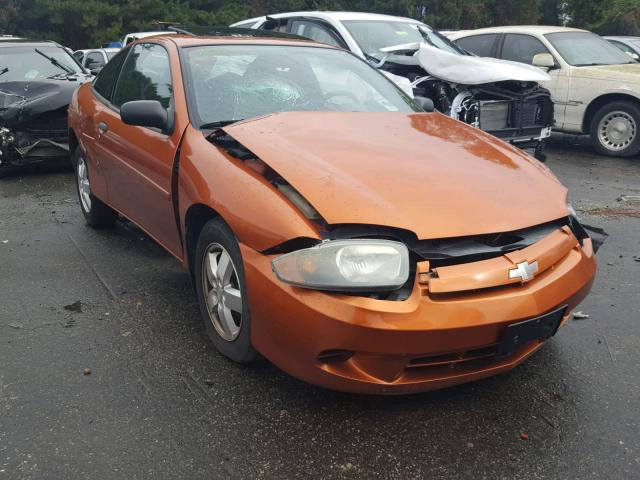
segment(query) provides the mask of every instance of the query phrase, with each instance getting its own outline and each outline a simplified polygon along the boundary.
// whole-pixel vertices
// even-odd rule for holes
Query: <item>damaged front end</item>
[[[554,108],[550,92],[538,83],[549,79],[548,75],[537,68],[499,60],[452,54],[422,43],[415,43],[384,48],[385,57],[375,65],[390,75],[392,79],[410,80],[402,85],[411,95],[430,98],[437,110],[453,118],[483,130],[528,152],[544,162],[544,146],[554,122]]]
[[[385,225],[372,218],[366,223],[342,222],[347,217],[336,218],[335,211],[323,209],[321,202],[310,200],[309,184],[302,184],[285,165],[269,155],[267,164],[256,152],[255,144],[250,147],[246,145],[248,138],[255,140],[256,122],[239,123],[205,133],[207,140],[231,158],[241,161],[269,183],[308,220],[315,225],[317,237],[294,237],[260,251],[264,255],[271,256],[279,265],[277,275],[283,282],[306,288],[338,292],[345,295],[390,301],[405,301],[413,294],[417,282],[422,286],[430,285],[432,294],[510,287],[520,283],[507,275],[508,270],[518,263],[520,256],[540,263],[540,273],[565,263],[572,251],[573,261],[596,253],[608,236],[602,229],[582,224],[575,216],[570,205],[566,211],[569,215],[541,223],[531,222],[531,226],[514,229],[497,229],[482,233],[453,236],[433,236],[406,225],[396,227]],[[305,255],[312,260],[322,256],[322,251],[340,247],[365,250],[372,247],[365,242],[373,242],[375,247],[385,251],[376,257],[382,266],[381,258],[399,254],[389,250],[400,245],[406,247],[407,265],[404,270],[398,266],[398,271],[405,272],[401,283],[388,288],[384,285],[357,285],[352,288],[334,283],[328,287],[315,277],[301,281],[302,275],[293,268],[306,265]],[[314,178],[312,166],[304,161],[307,173]],[[352,206],[362,214],[356,199],[352,199]],[[266,126],[261,128],[262,133],[274,137]],[[337,201],[341,206],[347,202]],[[325,277],[333,279],[335,275]]]
[[[0,85],[0,169],[10,166],[20,166],[40,163],[46,161],[67,158],[69,153],[67,118],[67,108],[78,82],[71,82],[67,80],[53,80],[49,81],[17,82],[6,82]]]

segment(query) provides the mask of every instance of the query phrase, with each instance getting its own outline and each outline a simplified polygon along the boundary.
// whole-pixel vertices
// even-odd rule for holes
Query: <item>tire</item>
[[[591,121],[589,132],[593,146],[600,154],[621,157],[629,157],[640,153],[640,107],[633,103],[626,101],[614,101],[603,106],[597,110]]]
[[[76,189],[81,210],[88,225],[95,228],[104,228],[113,226],[118,216],[117,212],[94,196],[91,192],[90,185],[90,179],[87,162],[83,151],[78,146],[74,153],[73,159],[76,182]]]
[[[201,313],[208,334],[218,351],[233,361],[240,363],[249,363],[259,358],[259,354],[251,345],[251,318],[245,282],[243,264],[239,246],[234,234],[221,218],[217,218],[209,221],[203,228],[198,239],[194,263],[194,272],[196,292]]]

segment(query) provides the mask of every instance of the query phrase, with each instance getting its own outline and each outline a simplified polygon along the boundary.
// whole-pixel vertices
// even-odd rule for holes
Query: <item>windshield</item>
[[[379,49],[403,44],[419,42],[424,42],[432,46],[451,53],[464,55],[466,52],[446,38],[423,24],[397,21],[363,20],[350,20],[341,22],[349,32],[365,55],[380,60],[386,55]]]
[[[599,36],[590,32],[561,32],[557,33],[545,34],[546,37],[568,64],[575,66],[612,65],[635,63],[629,56],[610,43]]]
[[[185,78],[192,120],[200,128],[277,112],[292,111],[324,111],[377,112],[392,111],[411,112],[417,110],[412,101],[381,73],[346,51],[335,49],[310,47],[257,45],[239,45],[223,46],[217,45],[184,48]]]
[[[6,68],[8,69],[6,73],[0,76],[0,82],[28,81],[31,80],[44,79],[60,75],[66,75],[69,73],[74,73],[78,74],[83,73],[81,68],[69,53],[61,47],[49,45],[39,45],[37,46],[20,46],[4,47],[0,48],[0,70]],[[64,67],[57,66],[44,56],[36,52],[36,48],[41,51],[45,55],[54,59]]]

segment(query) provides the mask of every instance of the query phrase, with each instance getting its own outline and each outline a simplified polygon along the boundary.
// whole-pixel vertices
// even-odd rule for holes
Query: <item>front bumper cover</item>
[[[241,244],[252,317],[252,342],[259,351],[283,370],[307,382],[342,391],[373,394],[405,394],[443,388],[507,371],[519,364],[541,346],[539,342],[529,343],[507,358],[497,358],[496,349],[506,325],[538,316],[564,305],[569,313],[588,293],[594,279],[596,265],[591,240],[586,238],[581,246],[573,236],[574,241],[569,252],[530,282],[473,290],[437,293],[431,292],[422,275],[418,272],[411,296],[405,301],[388,301],[318,292],[288,286],[278,281],[271,270],[270,258]],[[518,252],[526,257],[528,248]],[[568,319],[568,312],[561,325]]]

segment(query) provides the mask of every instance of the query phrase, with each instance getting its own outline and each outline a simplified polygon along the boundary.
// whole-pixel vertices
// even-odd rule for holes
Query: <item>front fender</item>
[[[212,209],[223,218],[238,238],[240,242],[256,250],[261,251],[297,237],[319,238],[317,227],[303,216],[299,210],[280,193],[263,177],[243,163],[209,142],[201,131],[189,126],[186,131],[180,154],[178,184],[178,207],[183,236],[186,231],[185,217],[187,212],[193,205],[204,205]]]

